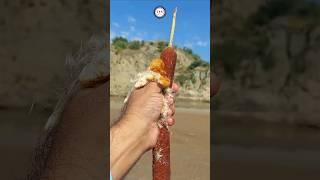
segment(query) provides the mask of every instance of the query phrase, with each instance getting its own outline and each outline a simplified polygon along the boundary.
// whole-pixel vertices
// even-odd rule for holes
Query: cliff
[[[160,52],[167,45],[163,42],[142,42],[136,41],[131,44],[137,43],[136,47],[130,46],[130,42],[128,42],[128,47],[120,49],[117,43],[112,43],[110,57],[110,91],[111,95],[120,96],[126,96],[132,85],[130,81],[137,73],[146,70],[150,62],[155,58],[160,56]],[[208,101],[210,100],[210,75],[210,67],[208,63],[202,60],[189,49],[185,48],[177,48],[177,61],[175,75],[175,81],[180,87],[180,91],[177,98]]]

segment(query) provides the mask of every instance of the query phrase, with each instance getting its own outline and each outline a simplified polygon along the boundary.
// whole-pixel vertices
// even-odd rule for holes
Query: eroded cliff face
[[[296,124],[304,124],[320,126],[319,120],[320,84],[320,65],[319,61],[320,49],[319,43],[320,31],[319,16],[316,14],[319,12],[320,4],[308,4],[308,1],[268,1],[260,0],[253,9],[244,14],[238,9],[245,9],[245,3],[241,6],[232,6],[234,0],[228,0],[216,5],[215,10],[215,26],[220,28],[215,28],[215,51],[214,69],[221,82],[221,87],[219,93],[213,100],[213,109],[221,112],[236,113],[236,119],[241,119],[239,115],[241,113],[245,115],[242,119],[260,119],[271,122],[296,122]],[[287,11],[279,11],[280,15],[274,11],[275,7],[282,7],[287,9]],[[302,16],[296,10],[310,13]],[[268,19],[261,20],[266,17]]]
[[[117,96],[126,96],[129,90],[133,86],[130,80],[134,78],[137,73],[146,70],[150,62],[155,58],[160,57],[160,52],[157,46],[158,42],[147,42],[142,46],[138,49],[125,49],[120,51],[120,52],[116,50],[114,46],[111,46],[110,61],[110,89],[110,94]],[[210,69],[209,64],[202,61],[199,63],[194,57],[183,50],[178,48],[177,51],[177,61],[175,75],[175,81],[180,87],[180,91],[178,95],[178,98],[197,100],[209,101],[210,97]]]

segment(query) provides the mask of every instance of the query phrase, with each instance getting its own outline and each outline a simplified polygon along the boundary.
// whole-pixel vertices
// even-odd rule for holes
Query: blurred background
[[[211,64],[221,82],[221,87],[219,93],[213,100],[211,106],[211,152],[212,162],[211,167],[213,179],[219,180],[238,179],[310,179],[319,179],[320,155],[320,60],[320,1],[312,0],[215,0],[212,13],[212,19],[214,23],[214,41],[212,58],[215,60]]]
[[[0,0],[0,116],[0,179],[15,179],[24,177],[31,163],[31,154],[43,127],[53,109],[60,94],[65,87],[64,80],[66,76],[65,65],[65,60],[67,56],[78,51],[83,44],[93,35],[104,31],[106,19],[105,0],[90,1],[86,0],[62,0],[56,1],[34,0]]]
[[[176,100],[175,125],[170,128],[171,136],[171,175],[172,179],[182,180],[187,179],[210,179],[210,173],[210,57],[210,0],[193,0],[183,1],[179,0],[163,1],[158,1],[142,0],[133,2],[129,0],[117,1],[119,0],[111,0],[110,25],[110,93],[111,97],[110,102],[110,119],[112,124],[119,118],[124,99],[134,84],[130,80],[134,79],[137,74],[146,70],[153,59],[160,57],[160,53],[168,46],[168,42],[171,26],[173,11],[176,6],[178,8],[175,35],[173,43],[177,54],[177,62],[175,72],[175,81],[180,87]],[[152,179],[152,153],[149,151],[143,155],[128,174],[125,179],[132,179],[147,180]],[[159,19],[153,14],[153,10],[160,5],[166,9],[166,17]]]
[[[180,46],[180,52],[186,61],[177,80],[187,89],[186,93],[194,93],[199,101],[176,101],[181,108],[179,118],[184,119],[184,126],[176,126],[175,147],[179,148],[181,144],[190,144],[192,152],[197,152],[196,156],[192,156],[186,151],[178,151],[184,158],[180,165],[191,164],[195,161],[200,161],[202,166],[193,167],[189,172],[195,179],[203,171],[202,167],[208,167],[207,158],[202,153],[209,138],[200,139],[209,135],[207,128],[211,124],[211,171],[213,178],[226,180],[231,179],[319,179],[320,155],[320,120],[320,78],[319,67],[320,17],[319,0],[215,0],[212,13],[212,19],[215,24],[212,34],[214,40],[212,57],[213,63],[204,62],[191,48]],[[44,125],[64,87],[65,70],[64,65],[66,57],[76,51],[94,34],[105,28],[105,20],[104,1],[70,0],[49,1],[39,0],[0,0],[0,153],[0,179],[14,179],[23,177],[29,167],[33,148]],[[208,111],[200,110],[209,108],[205,96],[194,89],[201,87],[204,93],[208,81],[209,65],[214,69],[221,82],[220,92],[213,100],[211,106],[211,122],[207,121]],[[124,51],[128,57],[141,50],[142,41],[137,42],[132,39],[118,39],[113,51],[118,58],[124,41],[129,44]],[[150,58],[158,54],[165,45],[165,42],[158,41],[145,43],[142,48],[148,48],[151,53]],[[110,113],[115,119],[118,114],[120,100],[115,100],[115,110]],[[134,176],[144,174],[144,169],[137,165]],[[195,127],[195,117],[204,122]],[[138,53],[132,59],[139,58]],[[151,162],[147,158],[144,162]],[[186,47],[191,44],[186,42]]]

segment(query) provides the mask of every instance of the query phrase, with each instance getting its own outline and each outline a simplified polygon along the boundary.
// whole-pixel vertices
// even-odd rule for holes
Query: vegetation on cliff
[[[217,1],[214,8],[215,17],[215,32],[214,58],[215,70],[222,83],[219,95],[215,98],[215,108],[225,111],[254,112],[281,112],[306,113],[314,115],[318,115],[320,98],[319,94],[320,84],[320,64],[319,60],[320,44],[320,6],[319,2],[312,0],[260,0],[258,1],[246,0],[237,6],[231,6],[238,1],[232,0]],[[244,7],[246,3],[251,3],[250,9],[243,11]],[[312,116],[304,116],[307,118]]]
[[[168,46],[168,43],[163,41],[149,42],[133,40],[135,41],[129,41],[122,37],[117,37],[112,40],[111,47],[111,95],[125,96],[131,85],[130,80],[139,72],[146,70],[147,67],[151,60],[159,56],[163,49]],[[175,47],[177,51],[177,63],[175,75],[175,80],[181,87],[181,89],[178,97],[188,99],[209,101],[209,95],[210,89],[209,85],[210,79],[209,72],[210,74],[210,67],[208,62],[202,60],[199,55],[195,54],[190,48],[182,47],[184,48]]]

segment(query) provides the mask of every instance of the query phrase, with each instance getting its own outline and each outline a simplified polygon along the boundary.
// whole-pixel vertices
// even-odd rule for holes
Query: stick
[[[153,150],[153,180],[170,180],[171,171],[170,164],[170,133],[168,129],[164,127],[160,128],[160,132],[157,143]],[[176,15],[177,9],[176,7],[173,16],[172,25],[170,35],[169,47],[163,50],[160,57],[164,63],[165,65],[165,70],[167,75],[170,80],[170,89],[172,86],[174,76],[174,72],[175,68],[177,55],[175,51],[172,47],[174,33],[175,27]]]
[[[176,19],[177,8],[175,8],[173,15],[172,24],[170,33],[169,46],[170,47],[174,46],[173,45],[173,41],[174,33],[175,29]]]

